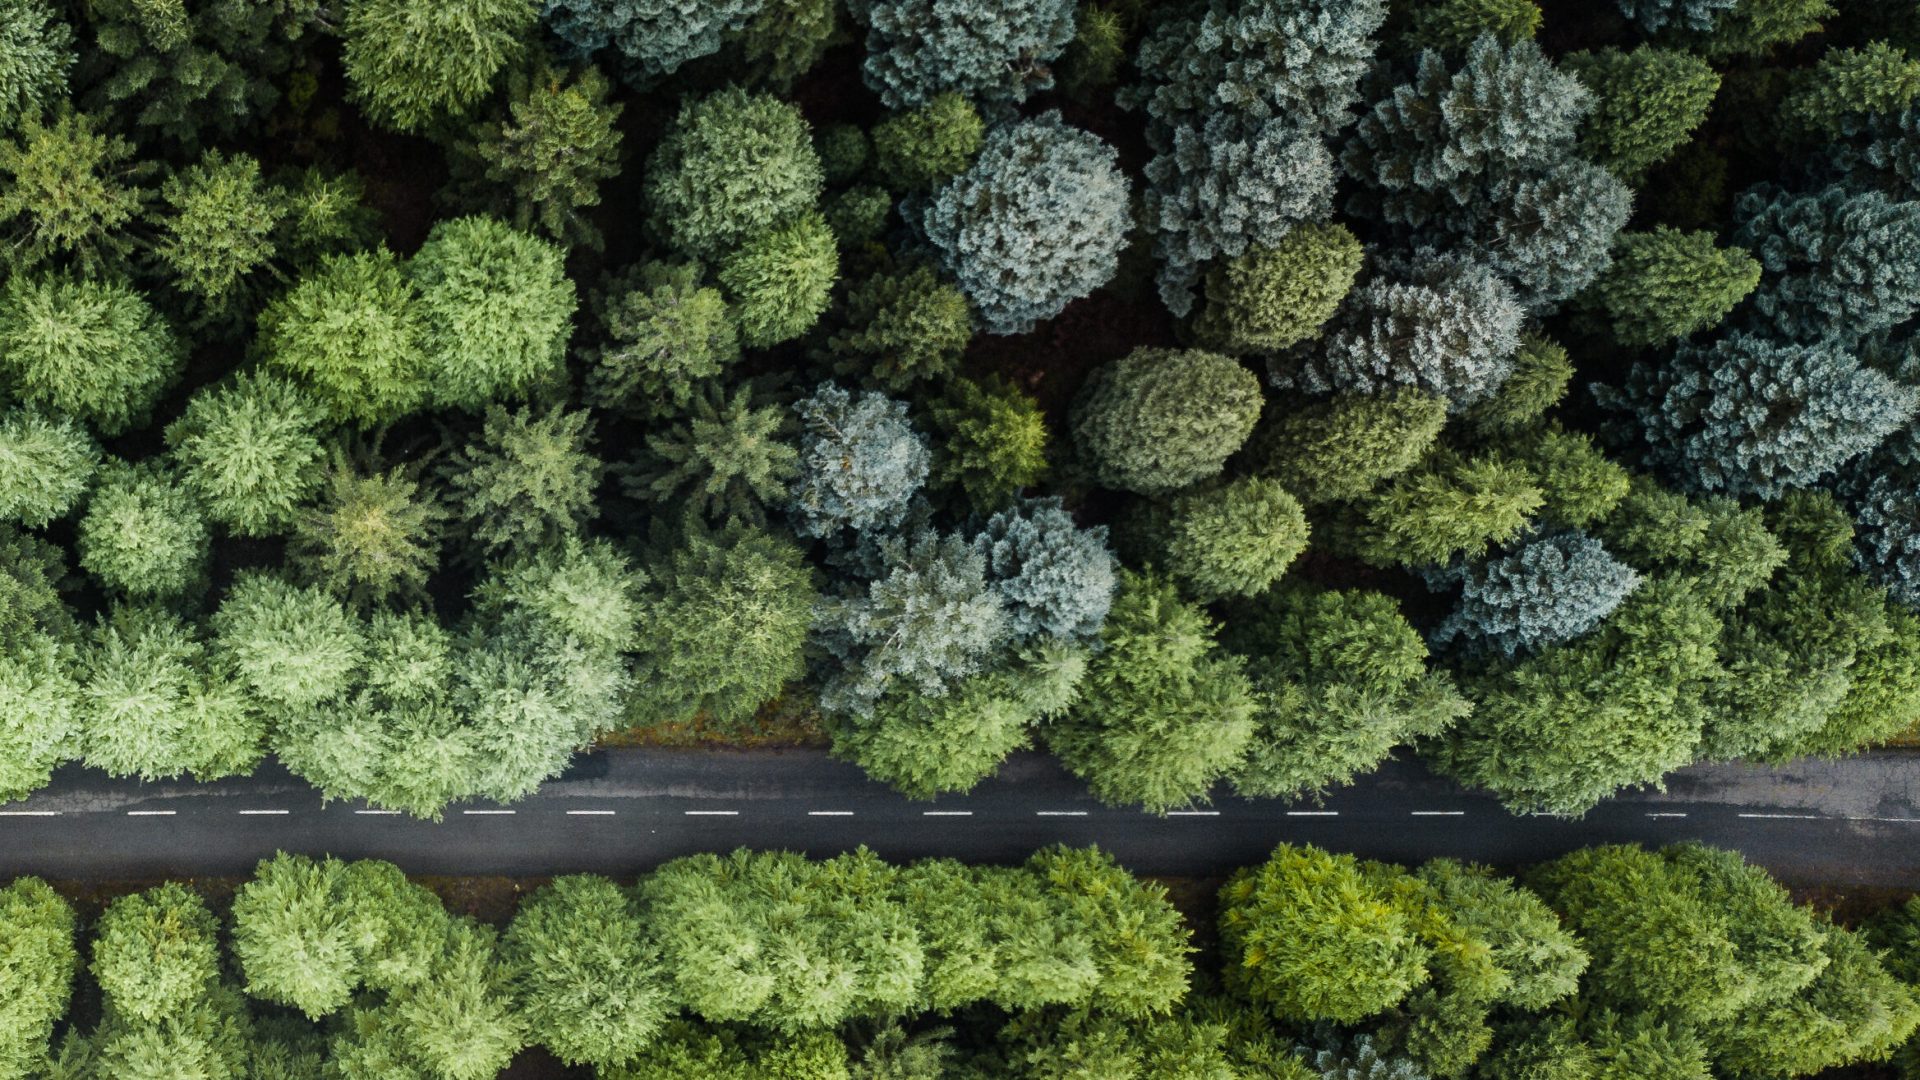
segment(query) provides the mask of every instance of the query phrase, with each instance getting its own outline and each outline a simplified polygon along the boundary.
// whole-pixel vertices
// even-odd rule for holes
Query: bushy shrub
[[[464,114],[488,92],[496,74],[524,54],[526,33],[537,21],[537,9],[532,0],[451,0],[422,6],[406,0],[347,0],[339,27],[345,41],[341,58],[351,93],[375,122],[398,131],[417,131],[445,117]]]
[[[470,129],[465,139],[449,148],[456,198],[504,218],[523,232],[538,229],[554,241],[600,248],[603,238],[585,214],[601,202],[600,184],[618,175],[622,135],[616,125],[625,106],[608,102],[609,82],[591,63],[569,71],[543,57],[510,73],[505,103]]]
[[[440,405],[475,410],[502,398],[520,398],[560,378],[576,300],[574,285],[565,275],[565,253],[557,246],[483,215],[438,222],[406,270],[418,292],[424,375],[430,400]]]
[[[118,462],[105,466],[78,527],[77,549],[81,566],[104,585],[137,598],[180,596],[205,574],[210,537],[201,507],[176,476],[148,461],[136,466]]]
[[[1463,591],[1459,604],[1435,633],[1436,640],[1495,650],[1508,656],[1572,639],[1586,633],[1608,615],[1639,585],[1639,574],[1609,554],[1599,541],[1575,531],[1529,538],[1501,556],[1460,569]]]
[[[794,407],[803,429],[799,449],[799,474],[791,487],[790,504],[802,536],[826,536],[846,527],[861,530],[891,527],[904,518],[910,499],[925,480],[930,462],[925,443],[908,422],[905,404],[871,391],[856,397],[832,383],[826,383]]]
[[[1415,466],[1433,444],[1446,420],[1447,402],[1439,396],[1408,387],[1397,387],[1378,394],[1344,393],[1279,412],[1252,436],[1248,452],[1249,464],[1260,473],[1274,477],[1303,502],[1311,504],[1357,499],[1379,484]]]
[[[974,105],[960,93],[948,92],[936,95],[921,106],[894,114],[872,128],[873,165],[879,177],[896,190],[909,192],[930,190],[966,170],[982,147],[986,126]]]
[[[1444,397],[1456,408],[1489,398],[1510,373],[1524,312],[1512,289],[1486,265],[1470,258],[1423,249],[1404,261],[1384,265],[1375,277],[1354,289],[1313,352],[1276,358],[1271,368],[1277,385],[1298,387],[1311,392],[1382,392],[1397,386],[1408,386]]]
[[[47,0],[6,0],[0,7],[0,52],[0,131],[9,130],[24,117],[36,116],[64,94],[68,73],[75,61],[72,30]]]
[[[1106,527],[1079,528],[1057,497],[1020,502],[991,516],[974,540],[974,547],[986,560],[987,573],[1006,602],[1011,634],[1018,639],[1039,636],[1067,639],[1090,637],[1098,632],[1112,603],[1117,562],[1108,548]]]
[[[1618,341],[1629,346],[1652,346],[1674,338],[1684,338],[1717,325],[1760,283],[1761,263],[1740,247],[1716,247],[1712,232],[1683,232],[1660,225],[1651,231],[1622,233],[1617,239],[1613,263],[1594,283],[1593,296],[1607,316]]]
[[[995,650],[1008,640],[1013,625],[1002,593],[987,577],[987,557],[957,535],[940,535],[924,529],[910,535],[879,540],[879,574],[870,582],[854,584],[846,594],[823,599],[815,617],[816,644],[836,662],[821,691],[821,708],[837,713],[869,714],[882,694],[892,690],[942,697],[961,680],[982,669]]]
[[[67,514],[88,489],[100,459],[99,448],[84,430],[70,420],[51,418],[33,409],[15,409],[0,413],[0,521],[12,521],[38,529]]]
[[[1170,580],[1122,570],[1114,604],[1100,635],[1104,648],[1090,659],[1079,702],[1047,728],[1046,740],[1069,770],[1087,781],[1096,798],[1115,804],[1140,804],[1152,812],[1162,812],[1205,798],[1213,784],[1237,765],[1253,733],[1254,695],[1238,657],[1222,653],[1213,641],[1213,624],[1198,606],[1181,600]]]
[[[362,426],[388,423],[424,405],[429,392],[425,367],[425,326],[416,290],[390,251],[379,251],[329,256],[267,307],[260,317],[259,346],[267,366],[281,371],[309,390],[333,419]]]
[[[1046,472],[1049,435],[1045,419],[1034,399],[1003,380],[976,381],[959,377],[950,383],[944,395],[928,406],[928,423],[937,435],[930,480],[937,485],[956,486],[977,510],[996,510],[1021,489],[1037,483]]]
[[[827,307],[840,266],[836,239],[821,214],[809,212],[747,239],[718,263],[717,278],[732,300],[732,313],[743,345],[762,349],[799,337],[813,327]]]
[[[569,412],[555,408],[539,416],[524,407],[511,412],[497,406],[488,409],[479,439],[448,457],[441,466],[449,501],[464,524],[464,533],[481,555],[524,554],[580,532],[598,511],[596,496],[604,465],[587,449],[592,424],[584,411]]]
[[[175,379],[184,358],[182,344],[141,294],[123,282],[85,280],[61,274],[15,274],[0,292],[0,372],[10,382],[10,397],[88,422],[104,436],[119,435],[145,419],[163,390]]]
[[[1806,344],[1826,339],[1856,340],[1898,324],[1920,310],[1920,202],[1898,202],[1876,191],[1857,192],[1839,184],[1808,194],[1792,194],[1763,185],[1741,194],[1734,209],[1739,227],[1732,240],[1757,255],[1765,271],[1752,301],[1761,322],[1778,334]]]
[[[594,300],[593,307],[604,341],[587,348],[586,398],[597,407],[644,417],[675,415],[688,409],[702,380],[715,377],[740,357],[738,335],[725,300],[718,289],[701,285],[699,265],[648,261],[615,276]]]
[[[166,438],[186,489],[196,496],[210,520],[244,536],[278,535],[292,527],[297,509],[319,488],[324,452],[320,436],[326,425],[324,412],[306,392],[268,370],[239,373],[232,382],[201,390],[190,399],[182,417],[166,428]]]
[[[1704,59],[1687,52],[1644,45],[1627,52],[1614,48],[1572,54],[1560,62],[1592,92],[1595,102],[1581,133],[1581,148],[1588,156],[1623,179],[1634,181],[1684,143],[1706,118],[1720,84],[1720,77]]]
[[[16,137],[0,140],[0,233],[7,240],[0,260],[14,276],[47,263],[64,264],[89,274],[123,270],[134,243],[128,225],[140,215],[147,193],[138,185],[153,168],[136,160],[132,142],[103,132],[95,118],[61,107],[45,120],[36,114],[21,118]]]
[[[1832,344],[1796,345],[1739,333],[1703,346],[1683,345],[1669,361],[1658,366],[1636,365],[1623,396],[1607,398],[1635,409],[1653,460],[1697,489],[1773,498],[1790,488],[1811,485],[1849,459],[1872,448],[1914,416],[1920,394],[1861,364],[1855,356]]]
[[[1258,246],[1214,265],[1205,276],[1205,307],[1193,323],[1196,336],[1203,347],[1234,355],[1275,352],[1313,338],[1334,314],[1351,289],[1364,261],[1360,243],[1342,224],[1306,224],[1294,227],[1271,246]]]
[[[739,386],[730,395],[711,383],[703,394],[695,396],[687,416],[647,438],[647,455],[622,481],[629,494],[658,504],[687,506],[692,512],[713,519],[734,516],[754,524],[764,520],[766,507],[784,502],[789,485],[799,468],[799,452],[788,437],[795,423],[792,411],[783,405],[757,402],[752,386]]]
[[[1164,567],[1194,596],[1207,602],[1231,595],[1253,596],[1272,585],[1307,546],[1308,525],[1299,501],[1276,480],[1252,477],[1233,480],[1217,488],[1193,490],[1174,497],[1157,532]]]
[[[1032,93],[1052,86],[1051,61],[1057,58],[1073,35],[1074,0],[992,0],[983,4],[952,0],[857,0],[851,10],[868,26],[865,82],[889,108],[918,107],[949,91],[992,103],[1021,103]]]
[[[732,87],[685,103],[647,162],[643,190],[655,230],[677,251],[694,258],[713,259],[803,213],[817,202],[823,183],[821,165],[811,143],[808,126],[796,106],[773,97]]]
[[[929,267],[918,265],[908,269],[873,274],[846,291],[844,316],[848,325],[827,338],[825,347],[839,375],[862,377],[888,390],[902,392],[917,382],[945,379],[956,367],[972,335],[972,316],[964,295],[957,288],[940,280]]]
[[[1168,493],[1218,473],[1227,459],[1245,442],[1259,416],[1262,402],[1258,379],[1234,360],[1204,351],[1143,348],[1101,368],[1088,378],[1073,406],[1072,421],[1075,443],[1098,481],[1108,487],[1149,495]]]
[[[766,0],[731,0],[694,4],[663,0],[546,0],[542,14],[552,32],[583,54],[610,47],[619,52],[629,78],[645,83],[670,74],[687,62],[719,51],[727,34],[741,30],[751,16],[766,6]]]
[[[428,575],[438,566],[441,527],[448,513],[437,497],[407,467],[361,472],[343,453],[334,453],[319,504],[300,511],[288,549],[288,558],[306,577],[359,606],[378,605],[391,598],[421,596]]]
[[[994,334],[1022,333],[1103,285],[1114,275],[1128,224],[1128,185],[1112,148],[1091,134],[1064,124],[1056,113],[999,127],[989,134],[973,166],[936,192],[922,222],[945,267],[976,307],[987,329]]]

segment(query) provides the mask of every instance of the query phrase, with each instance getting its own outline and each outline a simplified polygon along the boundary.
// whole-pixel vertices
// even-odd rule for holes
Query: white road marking
[[[613,816],[617,812],[613,810],[569,810],[565,813],[570,816]]]
[[[1195,817],[1215,817],[1220,816],[1221,811],[1213,810],[1187,810],[1183,811],[1168,811],[1165,816],[1174,817],[1188,816]]]
[[[517,811],[504,809],[466,809],[461,811],[463,815],[474,816],[501,816],[514,815]]]
[[[51,817],[60,816],[61,812],[55,811],[0,811],[0,817]]]
[[[1890,823],[1920,823],[1920,818],[1873,817],[1849,817],[1845,820],[1856,821],[1866,821]]]
[[[1737,817],[1747,819],[1800,820],[1820,820],[1820,815],[1806,814],[1751,813],[1739,813]]]
[[[737,816],[739,812],[734,810],[688,810],[683,813],[688,816]]]
[[[1088,811],[1037,811],[1035,816],[1054,817],[1083,817],[1087,816]]]
[[[807,816],[854,816],[854,812],[850,811],[832,810],[827,811],[809,811]]]
[[[1465,816],[1465,811],[1416,811],[1410,812],[1410,816]]]
[[[237,812],[243,816],[265,816],[286,815],[290,815],[290,810],[282,809],[257,809],[255,810],[241,810]]]
[[[950,811],[922,811],[923,816],[945,817],[950,816],[955,817],[972,816],[973,811],[957,810]]]
[[[1650,818],[1686,818],[1689,814],[1682,812],[1650,812],[1645,815]]]
[[[1335,817],[1339,816],[1339,812],[1335,811],[1287,811],[1285,816],[1292,817]]]
[[[360,809],[352,811],[357,815],[386,816],[395,816],[400,814],[401,812],[397,810],[385,809]]]
[[[173,810],[137,810],[126,812],[128,816],[174,816],[177,812]]]

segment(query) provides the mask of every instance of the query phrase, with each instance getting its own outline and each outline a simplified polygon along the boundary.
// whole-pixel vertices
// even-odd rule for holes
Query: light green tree
[[[185,354],[180,342],[142,294],[123,282],[86,280],[63,274],[15,273],[0,290],[0,368],[15,399],[85,421],[106,437],[121,434],[144,421],[165,388],[176,378]]]
[[[292,527],[299,508],[318,490],[322,479],[325,452],[320,436],[327,426],[325,411],[308,392],[271,371],[256,370],[239,373],[232,381],[197,391],[178,420],[166,427],[166,438],[184,486],[201,503],[209,519],[242,536],[280,535]]]

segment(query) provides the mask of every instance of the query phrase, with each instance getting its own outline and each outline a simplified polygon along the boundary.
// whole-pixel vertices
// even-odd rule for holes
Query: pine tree
[[[890,109],[922,106],[941,94],[952,92],[995,104],[1020,104],[1032,93],[1052,87],[1051,61],[1058,57],[1073,35],[1073,0],[996,0],[977,7],[956,6],[934,0],[860,0],[851,10],[868,27],[864,81]]]
[[[1259,416],[1262,402],[1258,379],[1234,360],[1204,351],[1142,348],[1097,370],[1083,385],[1070,414],[1075,442],[1097,481],[1108,487],[1149,495],[1165,494],[1219,473],[1227,459],[1245,442]]]
[[[1047,727],[1047,743],[1071,772],[1087,781],[1095,796],[1108,804],[1137,804],[1156,814],[1204,799],[1214,784],[1237,765],[1253,734],[1254,695],[1238,657],[1220,652],[1213,639],[1214,625],[1199,607],[1180,599],[1170,580],[1122,571],[1113,607],[1101,632],[1102,649],[1090,660],[1079,699],[1066,716]]]
[[[299,506],[317,491],[321,481],[324,450],[320,436],[327,423],[320,405],[302,389],[269,371],[254,370],[194,394],[180,418],[166,428],[166,438],[186,489],[198,498],[209,519],[242,536],[280,535],[292,527]]]
[[[1572,54],[1561,61],[1592,93],[1596,103],[1587,117],[1580,138],[1581,148],[1590,158],[1632,183],[1689,139],[1693,131],[1705,120],[1720,85],[1720,77],[1704,59],[1687,52],[1644,45],[1627,52],[1614,48]]]
[[[113,606],[92,629],[82,663],[83,677],[79,701],[84,761],[110,773],[150,780],[190,773],[200,782],[250,771],[263,756],[264,725],[245,700],[241,688],[210,669],[206,645],[192,626],[160,606]]]
[[[477,216],[437,222],[406,271],[418,294],[423,371],[430,400],[439,405],[477,411],[496,400],[523,398],[552,385],[561,375],[577,299],[573,282],[565,276],[565,254],[559,247],[489,217]]]
[[[1204,280],[1205,306],[1194,322],[1195,335],[1202,346],[1232,355],[1277,352],[1315,337],[1332,317],[1352,287],[1363,262],[1362,246],[1344,226],[1307,224],[1294,227],[1271,246],[1257,246],[1212,266]]]
[[[0,413],[0,519],[40,529],[67,514],[89,487],[100,460],[100,449],[83,429],[69,419],[53,419],[34,409],[13,409]]]
[[[883,529],[899,523],[928,472],[929,457],[924,440],[908,423],[905,404],[871,391],[855,397],[831,382],[820,385],[812,396],[793,406],[802,426],[797,475],[788,500],[802,536],[826,536],[846,526],[856,530]]]
[[[6,971],[11,992],[4,1008],[0,1008],[0,1069],[11,1075],[27,1075],[45,1060],[54,1027],[67,1010],[77,963],[75,946],[76,920],[70,905],[40,878],[21,876],[0,889],[0,938],[10,942]]]
[[[402,132],[418,131],[442,119],[466,114],[485,95],[497,73],[522,57],[526,33],[536,24],[537,10],[531,0],[455,0],[423,6],[404,0],[348,0],[339,29],[345,40],[342,58],[350,92],[377,124]]]
[[[1106,283],[1114,275],[1128,225],[1128,184],[1112,148],[1092,134],[1065,124],[1056,112],[1001,126],[990,133],[972,166],[934,193],[922,223],[946,270],[974,304],[988,332],[998,334],[1023,333]]]
[[[825,349],[838,375],[860,377],[886,390],[902,393],[917,382],[945,380],[957,365],[973,333],[972,316],[964,296],[957,288],[940,280],[928,266],[918,264],[907,269],[876,273],[849,288],[843,304],[846,327],[827,337]]]
[[[586,448],[592,436],[591,422],[585,411],[567,412],[556,407],[540,416],[523,407],[510,413],[497,405],[488,409],[479,438],[448,457],[439,467],[450,504],[457,508],[467,537],[480,557],[525,553],[581,531],[597,512],[596,495],[604,465]]]
[[[620,54],[623,70],[630,81],[646,84],[670,74],[689,61],[718,52],[728,34],[742,30],[750,17],[767,5],[767,0],[728,0],[691,7],[666,0],[550,0],[541,12],[550,30],[582,55],[610,47]]]
[[[662,505],[684,504],[693,512],[714,520],[733,516],[754,524],[764,521],[767,506],[783,503],[791,482],[799,471],[800,453],[791,440],[794,418],[792,409],[775,403],[758,403],[753,386],[741,385],[729,395],[710,382],[703,393],[694,395],[687,417],[647,437],[647,454],[622,479],[628,495]]]
[[[81,566],[105,586],[135,598],[179,597],[205,578],[210,537],[202,509],[174,472],[150,460],[135,464],[115,462],[104,467],[79,524],[76,546]]]
[[[1038,482],[1046,473],[1049,436],[1046,421],[1034,399],[1006,381],[991,379],[980,383],[963,377],[950,381],[944,395],[928,405],[928,424],[936,435],[930,479],[934,485],[956,486],[978,511],[996,510],[1021,490]]]
[[[263,183],[258,160],[244,155],[229,156],[211,150],[190,168],[167,178],[159,192],[168,209],[157,218],[163,236],[154,251],[198,315],[210,321],[231,315],[243,300],[250,300],[276,251],[276,236],[291,208],[278,189]]]
[[[176,377],[184,358],[182,344],[141,293],[121,281],[90,281],[63,274],[15,274],[0,289],[0,371],[10,380],[13,399],[85,421],[104,436],[119,435],[145,420],[160,395]]]
[[[1108,548],[1106,527],[1079,528],[1058,498],[1021,501],[989,517],[972,546],[986,559],[987,573],[1006,602],[1012,635],[1017,638],[1085,639],[1097,634],[1110,608],[1118,563]]]
[[[139,186],[152,170],[152,164],[135,159],[133,143],[102,131],[96,118],[61,106],[44,119],[36,114],[22,117],[15,138],[0,139],[0,217],[0,235],[6,238],[4,263],[13,276],[46,264],[69,265],[90,277],[123,270],[134,245],[127,226],[141,214],[149,193]]]
[[[1622,344],[1644,347],[1687,336],[1717,326],[1760,282],[1761,264],[1740,247],[1716,247],[1712,232],[1681,232],[1662,225],[1647,232],[1624,232],[1617,237],[1613,264],[1594,282],[1592,295],[1609,319],[1615,336]]]
[[[637,902],[625,891],[606,879],[582,875],[558,877],[520,903],[502,941],[502,961],[513,974],[516,1003],[526,1017],[530,1038],[544,1045],[564,1062],[610,1068],[634,1058],[663,1034],[672,1015],[672,1004],[659,963],[659,947],[649,939]]]
[[[64,94],[68,73],[75,62],[72,30],[47,0],[6,0],[0,11],[0,71],[0,130],[9,130],[24,118],[36,116]]]
[[[689,409],[703,380],[717,376],[740,357],[738,334],[725,300],[718,289],[700,284],[700,265],[648,261],[615,275],[591,302],[604,341],[583,351],[588,363],[586,395],[598,407],[644,417],[671,416]]]
[[[117,898],[102,912],[92,943],[91,973],[116,1011],[144,1024],[172,1018],[206,993],[219,976],[217,924],[201,897],[175,881]]]
[[[363,471],[342,452],[333,453],[319,505],[303,509],[296,520],[287,558],[308,578],[358,606],[376,606],[390,599],[416,597],[423,592],[427,577],[439,564],[440,531],[448,513],[435,493],[425,488],[414,469],[402,466],[382,471]]]
[[[823,182],[819,158],[812,147],[807,124],[795,106],[774,97],[733,87],[684,103],[647,163],[643,191],[655,231],[682,255],[712,260],[803,213],[817,202]]]

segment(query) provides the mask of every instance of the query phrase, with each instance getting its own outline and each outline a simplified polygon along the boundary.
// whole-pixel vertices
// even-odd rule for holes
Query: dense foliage
[[[328,794],[436,816],[454,799],[524,794],[595,742],[617,738],[811,743],[918,797],[969,789],[1024,747],[1050,750],[1109,802],[1169,810],[1223,791],[1306,799],[1403,751],[1523,809],[1570,814],[1699,759],[1844,754],[1912,726],[1920,691],[1920,40],[1902,5],[1816,0],[1194,0],[338,0],[0,0],[0,794],[25,797],[66,760],[147,777],[242,772],[269,754]],[[766,1057],[750,1038],[676,1029],[676,1061]],[[1349,1071],[1392,1040],[1334,1031],[1313,1046]],[[356,1020],[370,1063],[397,1023],[372,1012]],[[921,1044],[875,1029],[867,1042],[905,1059]],[[1125,1039],[1083,1017],[1086,1045]]]

